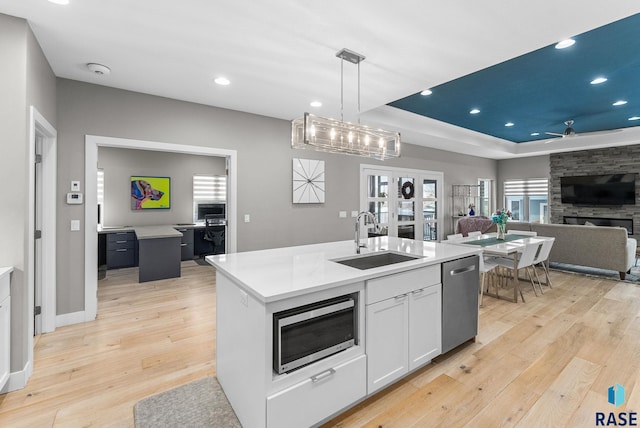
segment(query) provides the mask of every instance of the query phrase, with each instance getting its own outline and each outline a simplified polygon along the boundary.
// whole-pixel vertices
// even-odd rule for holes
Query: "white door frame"
[[[233,150],[149,141],[86,135],[85,140],[85,270],[85,298],[84,321],[90,321],[95,319],[97,314],[97,282],[98,264],[97,209],[97,195],[88,189],[97,189],[97,173],[98,147],[111,147],[157,151],[209,156],[226,157],[228,161],[228,200],[226,205],[227,213],[227,252],[232,253],[237,251],[237,228],[236,224],[237,212],[237,151]]]
[[[26,246],[27,304],[27,363],[24,371],[9,388],[12,390],[24,387],[33,370],[34,300],[35,285],[34,256],[35,244],[34,240],[35,220],[35,161],[36,137],[42,137],[42,211],[47,214],[42,217],[42,257],[39,261],[42,275],[42,332],[50,332],[55,330],[56,305],[56,221],[57,147],[57,131],[34,106],[30,106],[29,112],[28,169],[28,223],[26,233]],[[12,373],[12,382],[14,377]]]

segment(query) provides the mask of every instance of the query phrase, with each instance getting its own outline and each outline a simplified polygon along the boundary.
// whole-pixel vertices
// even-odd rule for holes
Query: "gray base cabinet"
[[[106,254],[107,268],[110,269],[129,267],[137,266],[137,240],[134,232],[115,232],[107,234],[107,256]]]

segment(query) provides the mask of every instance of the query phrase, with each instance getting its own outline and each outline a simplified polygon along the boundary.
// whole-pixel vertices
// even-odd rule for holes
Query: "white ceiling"
[[[182,2],[163,0],[71,0],[65,7],[43,0],[0,0],[0,13],[27,18],[56,76],[71,79],[288,120],[301,116],[305,110],[327,117],[340,117],[340,61],[334,54],[345,47],[367,57],[361,64],[361,121],[400,131],[405,142],[497,159],[576,149],[640,142],[640,126],[603,137],[577,137],[548,144],[538,143],[515,144],[391,108],[384,104],[639,12],[638,2],[602,2],[580,0],[520,2],[509,0],[465,1],[437,0],[406,0],[395,2],[384,0],[271,0],[190,0]],[[344,63],[344,120],[357,119],[357,66]],[[97,76],[85,69],[88,62],[103,63],[113,70],[109,76]],[[232,81],[225,87],[214,84],[212,78],[223,75]],[[323,107],[314,109],[308,105],[313,100],[322,101]]]

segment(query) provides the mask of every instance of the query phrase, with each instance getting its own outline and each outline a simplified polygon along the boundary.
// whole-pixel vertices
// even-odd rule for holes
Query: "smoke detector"
[[[88,70],[89,70],[95,74],[100,76],[105,75],[109,75],[111,70],[110,69],[110,68],[104,65],[95,63],[88,63],[87,66]]]

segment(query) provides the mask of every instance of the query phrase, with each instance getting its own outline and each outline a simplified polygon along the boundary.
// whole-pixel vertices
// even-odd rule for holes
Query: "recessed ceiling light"
[[[227,78],[223,77],[218,77],[214,79],[214,82],[219,85],[225,86],[230,84],[230,82]]]
[[[538,136],[541,134],[538,132],[534,132],[529,135],[533,136]]]
[[[556,44],[555,47],[557,49],[564,49],[573,45],[574,43],[575,45],[575,40],[571,39],[566,39]]]
[[[430,89],[427,89],[423,90],[420,94],[424,96],[427,96],[432,94],[432,91]]]
[[[476,114],[480,113],[480,110],[476,108],[473,109],[469,111],[471,112],[468,113],[472,114]]]
[[[632,116],[634,117],[629,117],[631,118],[627,119],[631,121],[640,120],[640,116]]]
[[[56,4],[62,5],[66,5],[69,4],[69,0],[49,0],[49,2]]]
[[[506,127],[510,127],[514,126],[514,123],[510,122],[506,122],[504,126]]]
[[[311,107],[321,107],[322,105],[323,104],[319,101],[312,101],[310,104]]]
[[[627,101],[625,100],[620,100],[615,102],[614,101],[613,106],[618,106],[627,104]]]
[[[600,84],[606,82],[608,79],[604,77],[598,77],[596,78],[590,82],[593,85]]]

